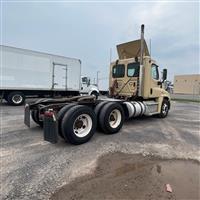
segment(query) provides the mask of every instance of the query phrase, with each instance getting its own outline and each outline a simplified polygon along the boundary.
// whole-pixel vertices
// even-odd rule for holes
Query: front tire
[[[66,112],[63,118],[61,125],[62,133],[66,141],[70,142],[69,143],[77,145],[85,143],[90,140],[92,136],[93,136],[96,129],[96,116],[93,110],[87,106],[79,105],[71,108]]]
[[[163,118],[167,117],[169,110],[169,101],[165,99],[164,99],[161,107],[161,111],[159,115],[157,115],[161,118]]]
[[[99,124],[104,133],[109,134],[113,134],[118,132],[122,127],[124,122],[125,116],[124,111],[122,107],[119,103],[114,102],[110,102],[105,105],[100,112],[99,119]]]
[[[98,99],[99,95],[99,93],[95,91],[94,91],[90,94],[93,96],[95,96],[95,99]]]

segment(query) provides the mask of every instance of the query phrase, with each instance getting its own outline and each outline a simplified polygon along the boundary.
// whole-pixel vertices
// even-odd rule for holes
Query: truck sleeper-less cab
[[[95,84],[91,84],[90,82],[90,78],[88,77],[83,77],[82,75],[81,80],[82,80],[81,89],[81,94],[86,95],[92,95],[96,97],[97,99],[98,97],[100,92],[98,88]]]
[[[30,114],[35,122],[41,126],[43,126],[44,132],[44,139],[52,143],[58,142],[59,136],[69,143],[76,144],[81,144],[90,140],[97,128],[107,134],[113,134],[118,132],[122,127],[125,119],[131,118],[144,115],[156,115],[161,118],[165,118],[168,114],[170,107],[170,98],[168,92],[163,88],[164,82],[167,76],[167,69],[163,70],[163,77],[161,82],[159,77],[158,66],[155,61],[151,59],[144,37],[144,25],[141,26],[141,39],[134,41],[118,45],[117,47],[119,59],[111,64],[110,67],[109,90],[111,98],[107,98],[98,100],[93,96],[84,96],[60,99],[52,99],[40,100],[31,104],[26,104],[25,109],[25,124],[30,127]]]

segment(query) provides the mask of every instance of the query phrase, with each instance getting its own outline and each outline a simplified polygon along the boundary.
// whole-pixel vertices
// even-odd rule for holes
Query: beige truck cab
[[[143,32],[141,35],[141,39],[117,45],[117,50],[119,59],[111,63],[110,68],[110,76],[109,81],[110,95],[115,98],[124,99],[130,101],[135,101],[139,100],[144,102],[151,107],[150,105],[154,105],[153,113],[160,113],[162,108],[166,103],[169,110],[170,106],[170,97],[169,93],[165,90],[164,86],[164,82],[167,77],[167,71],[165,68],[162,73],[162,78],[159,72],[159,67],[155,60],[153,60],[150,56],[147,45],[143,37]]]

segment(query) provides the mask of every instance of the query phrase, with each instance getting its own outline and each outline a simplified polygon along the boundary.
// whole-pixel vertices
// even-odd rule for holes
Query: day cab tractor
[[[44,129],[44,140],[48,141],[52,143],[58,143],[59,137],[72,144],[81,144],[90,140],[94,134],[97,128],[107,134],[113,134],[119,132],[123,125],[125,119],[128,119],[144,115],[149,116],[156,115],[161,118],[165,118],[168,114],[170,107],[170,98],[169,94],[164,88],[164,82],[167,77],[167,71],[165,68],[162,73],[162,81],[159,76],[159,67],[156,63],[156,61],[151,58],[144,37],[144,25],[141,26],[141,39],[117,45],[117,49],[119,58],[110,64],[109,91],[110,98],[101,98],[97,99],[93,96],[75,96],[70,98],[52,99],[42,99],[35,102],[25,105],[25,124],[30,127],[30,114],[33,120]]]

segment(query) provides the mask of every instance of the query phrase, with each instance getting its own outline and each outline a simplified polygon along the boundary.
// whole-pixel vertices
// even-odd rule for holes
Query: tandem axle
[[[107,99],[97,100],[92,96],[75,96],[77,97],[58,99],[42,99],[30,104],[25,104],[25,116],[24,121],[27,126],[30,127],[30,115],[33,121],[42,127],[44,131],[44,140],[54,143],[58,142],[59,137],[72,144],[81,144],[86,142],[90,140],[94,134],[97,128],[103,132],[107,134],[113,134],[119,132],[123,125],[125,119],[131,118],[144,115],[153,115],[157,114],[158,116],[163,118],[167,116],[170,106],[169,101],[164,100],[162,106],[160,114],[157,111],[158,103],[155,101],[128,101],[117,99]]]

